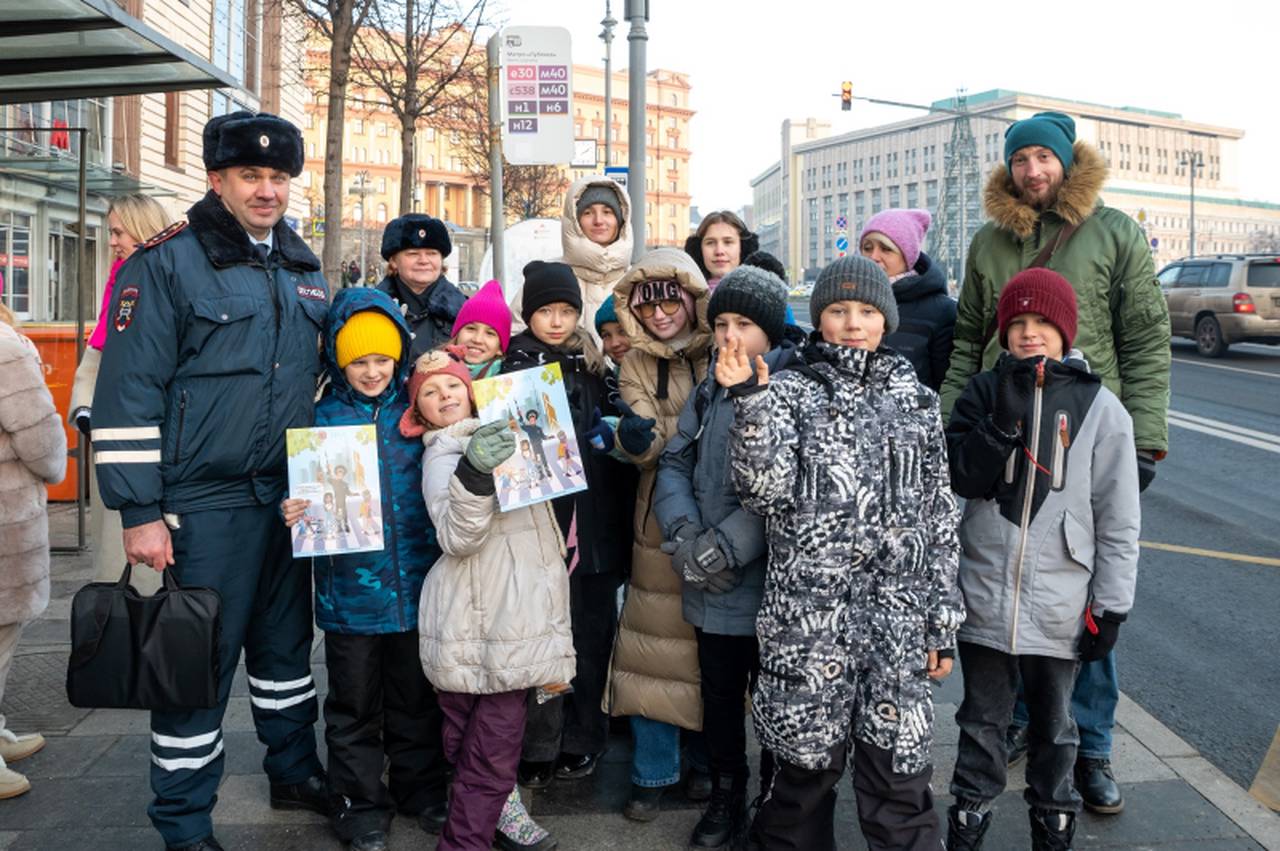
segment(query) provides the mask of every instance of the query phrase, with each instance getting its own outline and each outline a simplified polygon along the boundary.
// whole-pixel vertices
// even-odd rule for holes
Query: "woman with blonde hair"
[[[171,220],[159,201],[142,194],[128,194],[113,199],[108,209],[107,220],[113,260],[96,324],[75,375],[71,397],[69,422],[84,435],[89,435],[94,391],[103,347],[111,319],[112,296],[118,270],[138,246],[165,229]],[[121,523],[118,513],[105,509],[97,496],[95,482],[92,527],[95,546],[94,566],[97,579],[112,580],[119,578],[125,563]],[[141,592],[150,593],[159,587],[161,577],[158,572],[141,571],[133,575],[132,582]]]

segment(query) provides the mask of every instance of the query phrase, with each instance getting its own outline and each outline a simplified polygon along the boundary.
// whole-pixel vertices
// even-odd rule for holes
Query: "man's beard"
[[[1022,200],[1038,212],[1043,212],[1052,208],[1056,205],[1061,187],[1060,185],[1050,190],[1047,194],[1035,199],[1026,193],[1019,193]]]

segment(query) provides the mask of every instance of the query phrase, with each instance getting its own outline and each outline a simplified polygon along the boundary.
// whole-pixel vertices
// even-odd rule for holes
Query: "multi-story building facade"
[[[1128,107],[1120,108],[994,89],[968,98],[969,122],[976,143],[978,181],[966,190],[976,202],[992,169],[1003,160],[1003,133],[1009,122],[1046,110],[1061,111],[1075,118],[1078,138],[1096,147],[1109,165],[1109,178],[1102,194],[1104,202],[1133,216],[1146,229],[1157,267],[1193,252],[1190,241],[1190,154],[1203,163],[1195,178],[1195,253],[1242,252],[1280,233],[1280,204],[1247,200],[1239,187],[1238,144],[1244,131],[1188,120],[1177,114]],[[762,248],[776,252],[794,278],[811,278],[839,253],[836,241],[843,233],[852,245],[863,223],[878,211],[892,207],[923,207],[938,215],[955,115],[933,113],[899,122],[832,136],[829,125],[815,120],[783,122],[781,158],[750,181]],[[981,213],[965,225],[970,235],[982,222]],[[936,108],[955,108],[954,99],[933,103]]]
[[[382,91],[356,82],[349,91],[343,146],[343,254],[365,270],[379,265],[378,248],[383,227],[400,210],[402,146],[399,123]],[[452,226],[460,249],[449,273],[466,280],[477,275],[490,221],[489,194],[476,178],[472,142],[467,136],[476,128],[455,110],[446,109],[421,122],[415,135],[416,176],[411,209],[442,218]],[[684,73],[658,69],[647,74],[646,222],[649,244],[679,245],[687,235],[689,215],[689,121],[694,114],[689,105],[690,82]],[[318,249],[322,232],[328,46],[315,36],[308,45],[303,120],[306,160],[301,185],[313,216],[309,231]],[[565,168],[565,187],[572,178],[604,171],[606,134],[603,70],[590,66],[573,66],[573,108],[575,138],[596,141],[596,164]],[[618,72],[612,82],[612,126],[609,130],[610,165],[627,165],[629,125],[626,72]]]
[[[37,128],[84,127],[88,170],[85,239],[92,293],[86,306],[87,321],[94,320],[110,265],[105,220],[111,196],[139,191],[156,196],[175,221],[204,194],[208,185],[202,159],[202,127],[211,116],[239,109],[270,111],[301,124],[303,107],[298,82],[300,24],[284,15],[279,0],[117,0],[125,12],[236,82],[235,88],[205,89],[0,106],[0,126],[20,128],[0,135],[0,156],[18,164],[7,174],[0,173],[0,292],[19,318],[29,321],[73,321],[78,283],[77,254],[79,238],[75,162],[79,154],[79,135],[42,132]],[[294,193],[286,220],[298,228],[307,209],[306,199]],[[50,163],[44,177],[21,165],[22,160]],[[86,72],[86,86],[94,81]]]

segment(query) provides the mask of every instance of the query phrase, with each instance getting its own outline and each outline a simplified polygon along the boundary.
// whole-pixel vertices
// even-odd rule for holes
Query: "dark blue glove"
[[[593,410],[593,416],[591,425],[584,435],[594,450],[604,453],[610,452],[615,446],[614,431],[602,417],[600,409],[596,406]]]
[[[618,400],[618,406],[623,415],[617,429],[617,441],[628,454],[635,456],[643,454],[649,447],[655,439],[654,427],[656,423],[656,419],[638,416],[624,401]]]

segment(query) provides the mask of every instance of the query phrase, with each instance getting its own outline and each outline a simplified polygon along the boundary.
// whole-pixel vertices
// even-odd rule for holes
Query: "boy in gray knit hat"
[[[883,317],[883,325],[875,339],[875,344],[865,347],[875,349],[883,337],[894,332],[899,324],[898,310],[890,282],[884,272],[876,263],[862,256],[848,256],[834,261],[822,270],[811,295],[810,308],[812,324],[816,331],[822,329],[822,315],[832,304],[855,302],[875,308]],[[847,304],[841,318],[847,319],[861,312]]]

